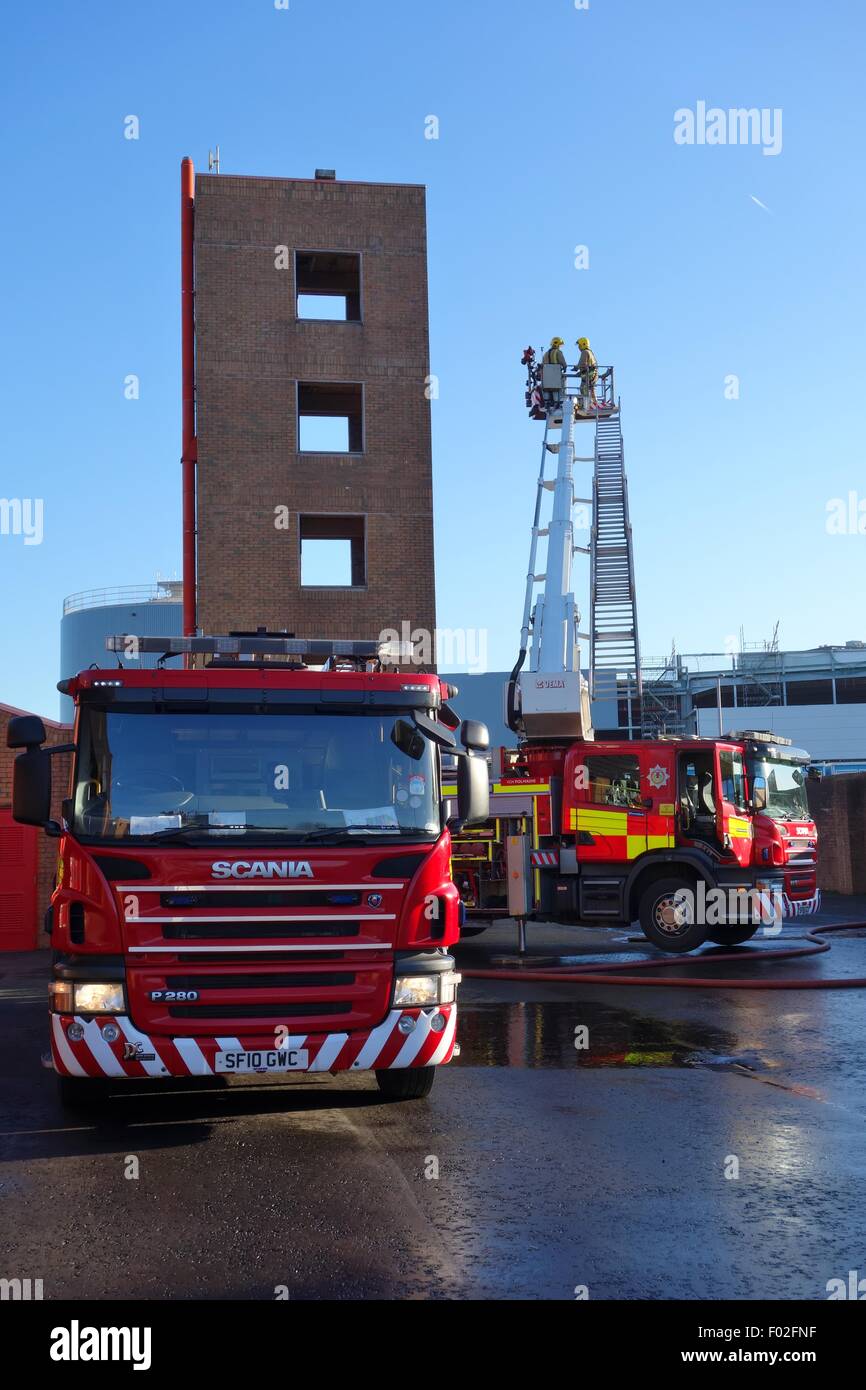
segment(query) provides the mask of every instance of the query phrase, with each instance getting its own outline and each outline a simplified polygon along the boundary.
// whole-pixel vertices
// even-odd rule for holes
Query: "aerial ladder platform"
[[[576,368],[536,363],[534,349],[527,348],[522,359],[528,370],[526,401],[532,418],[544,421],[519,653],[508,687],[508,726],[530,739],[593,738],[592,704],[606,703],[606,725],[619,724],[617,702],[627,699],[625,722],[631,732],[638,725],[641,684],[632,541],[620,419],[620,400],[615,396],[613,367],[599,367],[593,405]],[[575,554],[588,555],[590,582],[589,632],[581,632],[572,575]],[[594,424],[594,453],[578,456],[575,451],[575,430],[582,424]],[[575,506],[583,507],[590,545],[575,545]],[[592,465],[592,482],[587,475],[587,497],[575,494],[575,465]],[[589,681],[580,670],[580,640],[589,644]],[[538,572],[540,540],[546,540],[544,571]]]

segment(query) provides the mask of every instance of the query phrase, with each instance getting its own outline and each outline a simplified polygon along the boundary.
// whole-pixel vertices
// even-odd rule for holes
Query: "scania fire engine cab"
[[[73,780],[57,821],[51,818],[51,757],[41,719],[25,715],[10,721],[8,743],[23,750],[14,763],[13,810],[17,821],[39,825],[58,840],[57,886],[49,909],[53,962],[50,995],[51,1054],[65,1104],[87,1103],[116,1083],[146,1078],[371,1070],[387,1098],[408,1099],[427,1095],[438,1067],[455,1054],[457,975],[450,949],[458,939],[462,908],[450,874],[451,832],[488,815],[487,729],[475,721],[460,722],[447,702],[457,692],[434,675],[390,668],[377,643],[304,641],[277,636],[150,639],[109,637],[108,648],[125,656],[117,669],[87,670],[60,685],[75,701]],[[458,785],[453,801],[442,796],[440,764],[443,751],[456,758]],[[185,657],[186,669],[141,669],[141,653]]]

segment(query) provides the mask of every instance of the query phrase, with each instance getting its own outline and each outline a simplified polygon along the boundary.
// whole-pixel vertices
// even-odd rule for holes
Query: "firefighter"
[[[597,359],[591,349],[589,339],[585,337],[580,337],[576,344],[581,350],[577,368],[581,381],[581,409],[585,412],[591,408],[598,411],[598,403],[595,390],[598,377]]]
[[[565,341],[560,336],[554,336],[551,340],[549,349],[544,353],[542,360],[542,366],[558,366],[561,370],[561,381],[564,377],[567,367],[567,363],[562,350]],[[554,403],[561,399],[561,386],[559,391],[544,390],[543,394],[545,402]]]
[[[558,336],[554,336],[551,340],[549,349],[544,353],[542,361],[546,365],[558,365],[565,369],[567,364],[562,348],[564,344],[564,340]]]

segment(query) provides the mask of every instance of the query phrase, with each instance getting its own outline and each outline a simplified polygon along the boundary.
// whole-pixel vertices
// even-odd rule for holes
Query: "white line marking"
[[[373,922],[395,920],[396,914],[354,914],[350,913],[309,915],[292,913],[290,917],[281,916],[278,908],[272,914],[240,915],[210,914],[201,918],[192,915],[163,917],[149,915],[124,916],[125,923],[158,924],[207,923],[262,922],[291,924],[297,922],[311,923],[322,922],[338,922],[353,923],[359,921]]]
[[[414,1031],[407,1035],[404,1044],[394,1061],[389,1064],[389,1068],[405,1068],[416,1058],[431,1032],[429,1015],[423,1013],[419,1015]]]
[[[456,1008],[452,1006],[449,1020],[441,1036],[440,1042],[430,1059],[429,1065],[438,1065],[447,1054],[455,1033],[457,1012]]]
[[[128,1016],[117,1015],[116,1019],[126,1039],[131,1043],[140,1042],[146,1051],[152,1051],[156,1058],[152,1061],[140,1058],[128,1059],[138,1061],[148,1076],[163,1077],[169,1074],[159,1056],[158,1050],[149,1036],[142,1033],[135,1028]]]
[[[308,1069],[311,1072],[326,1071],[330,1069],[349,1037],[348,1033],[327,1034],[325,1040],[313,1061]]]
[[[194,1038],[187,1037],[175,1037],[171,1039],[191,1075],[212,1075],[212,1070]]]
[[[332,884],[318,880],[306,881],[302,884],[288,884],[279,879],[266,883],[227,883],[216,880],[205,884],[182,885],[148,884],[114,885],[117,892],[147,892],[170,893],[180,892],[229,891],[263,892],[268,891],[319,891],[323,892],[342,891],[378,891],[382,889],[403,890],[406,883],[377,881],[363,884]]]
[[[116,1057],[109,1044],[102,1036],[101,1030],[96,1020],[92,1019],[85,1023],[83,1019],[76,1016],[75,1021],[83,1025],[85,1034],[84,1041],[103,1075],[114,1077],[120,1076],[125,1077],[126,1073],[123,1067]]]
[[[85,1076],[89,1074],[75,1056],[66,1038],[59,1015],[52,1014],[52,1030],[56,1049],[67,1072],[75,1076]]]
[[[351,1069],[361,1069],[368,1068],[375,1062],[391,1035],[397,1020],[400,1016],[402,1011],[398,1009],[391,1011],[385,1021],[374,1029],[369,1035],[353,1064]]]

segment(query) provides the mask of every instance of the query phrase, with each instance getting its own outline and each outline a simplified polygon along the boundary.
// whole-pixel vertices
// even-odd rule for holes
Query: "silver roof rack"
[[[257,656],[294,657],[320,663],[341,658],[376,661],[392,664],[412,662],[414,649],[411,643],[383,642],[375,640],[301,639],[273,633],[249,634],[157,637],[128,634],[113,634],[106,637],[106,650],[128,658],[146,653],[157,654],[165,658],[186,654],[247,657]]]
[[[792,740],[769,731],[751,730],[741,730],[727,733],[722,737],[735,741],[747,741],[760,742],[782,746],[792,746]]]

